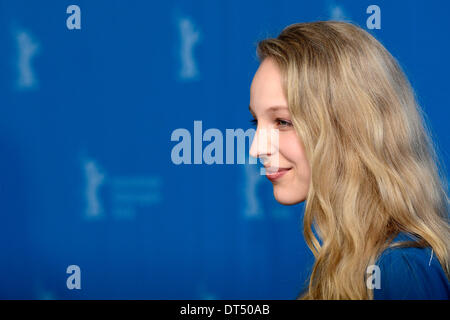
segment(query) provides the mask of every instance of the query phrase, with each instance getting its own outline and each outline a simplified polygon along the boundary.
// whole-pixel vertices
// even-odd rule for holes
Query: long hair
[[[366,288],[367,267],[375,262],[383,250],[390,246],[408,246],[431,247],[449,278],[449,239],[447,181],[426,121],[426,116],[419,106],[415,93],[396,59],[370,34],[354,24],[335,21],[318,21],[287,26],[277,37],[261,40],[257,45],[258,59],[272,58],[280,68],[283,88],[296,132],[305,147],[305,152],[311,168],[311,179],[305,207],[303,232],[305,240],[315,257],[307,288],[299,299],[373,299],[373,290]],[[414,237],[418,241],[388,244],[401,231]]]

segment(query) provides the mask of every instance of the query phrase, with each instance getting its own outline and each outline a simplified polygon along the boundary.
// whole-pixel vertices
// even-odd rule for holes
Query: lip
[[[283,176],[290,170],[293,168],[277,168],[279,169],[275,172],[271,173],[267,173],[267,167],[266,169],[266,175],[269,180],[274,181],[278,180],[279,179]]]

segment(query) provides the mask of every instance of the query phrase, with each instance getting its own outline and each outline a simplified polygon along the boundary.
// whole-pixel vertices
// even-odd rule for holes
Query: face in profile
[[[291,205],[299,203],[305,200],[308,192],[310,179],[310,169],[305,155],[304,148],[292,124],[292,119],[288,107],[287,100],[283,92],[281,74],[277,65],[272,58],[265,58],[256,72],[251,85],[250,94],[250,110],[257,124],[256,132],[250,150],[250,155],[260,159],[266,169],[266,176],[272,182],[275,199],[280,203],[286,205]],[[268,133],[273,129],[277,130],[277,139]]]

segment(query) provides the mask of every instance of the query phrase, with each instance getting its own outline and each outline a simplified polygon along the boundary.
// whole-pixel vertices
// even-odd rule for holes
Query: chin
[[[299,194],[297,193],[291,191],[293,190],[281,190],[278,186],[274,186],[274,196],[277,202],[278,202],[283,205],[294,205],[302,202],[305,201],[306,197],[304,196],[299,196]]]

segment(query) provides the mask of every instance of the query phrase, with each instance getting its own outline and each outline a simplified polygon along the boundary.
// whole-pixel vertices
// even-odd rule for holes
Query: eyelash
[[[286,123],[283,125],[279,125],[282,127],[288,127],[292,126],[292,123],[288,121],[280,119],[275,120],[280,123],[281,122]]]
[[[292,123],[288,121],[280,119],[276,119],[276,122],[280,123],[280,122],[285,123],[279,126],[283,127],[288,127],[292,126]],[[255,126],[257,126],[257,120],[255,119],[251,119],[250,122]]]

